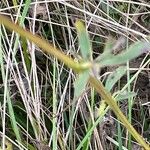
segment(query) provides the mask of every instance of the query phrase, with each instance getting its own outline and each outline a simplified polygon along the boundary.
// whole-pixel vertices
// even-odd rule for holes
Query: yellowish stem
[[[90,83],[102,97],[114,112],[119,119],[124,125],[136,140],[143,146],[145,150],[150,150],[150,147],[149,146],[144,140],[137,132],[133,127],[128,121],[119,108],[117,104],[113,98],[112,97],[110,93],[111,92],[106,91],[106,90],[100,81],[93,77],[90,77],[89,82],[90,80]]]
[[[39,47],[43,49],[43,51],[47,53],[52,55],[63,62],[64,63],[69,67],[78,72],[82,71],[86,69],[88,69],[92,66],[90,62],[89,63],[87,62],[81,64],[76,62],[72,59],[70,58],[62,52],[60,51],[51,44],[49,43],[45,40],[40,38],[39,36],[35,35],[34,35],[30,32],[25,30],[17,25],[13,23],[8,18],[1,15],[0,16],[0,23],[4,25],[8,28],[13,31],[13,30],[21,35],[22,37],[26,38],[32,42],[33,42]]]

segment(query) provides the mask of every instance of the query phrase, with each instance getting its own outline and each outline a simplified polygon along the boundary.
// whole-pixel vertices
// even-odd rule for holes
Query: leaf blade
[[[109,91],[112,89],[115,84],[115,82],[116,84],[118,80],[125,74],[126,70],[127,70],[125,66],[121,66],[117,68],[113,73],[109,75],[106,81],[105,88]]]
[[[79,76],[78,77],[74,83],[75,92],[74,93],[74,97],[77,98],[84,92],[85,88],[89,78],[90,74],[89,75],[89,70],[84,71],[83,73],[79,74]]]
[[[77,20],[75,24],[77,31],[79,43],[81,51],[81,54],[84,60],[91,60],[92,58],[92,50],[90,41],[88,33],[83,23],[79,20]]]
[[[137,42],[131,45],[128,50],[121,53],[117,55],[109,54],[110,55],[105,55],[105,57],[101,58],[101,56],[100,56],[96,59],[96,63],[99,63],[101,67],[108,66],[110,66],[122,64],[127,62],[128,61],[137,57],[143,53],[145,53],[149,51],[150,51],[150,43],[148,42],[138,41],[140,42]]]

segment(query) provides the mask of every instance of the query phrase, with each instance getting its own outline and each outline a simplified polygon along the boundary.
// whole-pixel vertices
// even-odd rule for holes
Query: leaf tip
[[[84,24],[81,20],[77,20],[75,23],[75,26],[78,32],[82,32],[85,28]]]

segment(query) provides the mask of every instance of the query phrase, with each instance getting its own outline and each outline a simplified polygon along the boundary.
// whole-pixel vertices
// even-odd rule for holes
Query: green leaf
[[[135,97],[137,94],[134,92],[129,92],[125,93],[122,93],[120,94],[116,97],[114,98],[118,100],[116,101],[121,101],[126,99]]]
[[[74,84],[75,92],[74,93],[74,97],[77,98],[84,92],[85,88],[89,78],[90,74],[89,75],[89,70],[87,70],[82,73],[80,73]]]
[[[83,21],[77,20],[79,21],[76,21],[75,25],[77,30],[79,42],[79,45],[81,50],[81,54],[84,60],[91,60],[92,58],[92,50],[90,40],[88,34],[84,25],[82,22]]]
[[[145,53],[149,51],[150,49],[150,43],[148,42],[138,41],[140,42],[137,42],[131,45],[128,50],[121,53],[117,55],[110,54],[104,57],[99,56],[96,60],[95,62],[96,62],[97,64],[98,62],[101,67],[108,66],[117,65],[125,63],[128,61],[137,57],[143,53]]]
[[[117,68],[113,73],[109,75],[106,81],[105,88],[109,91],[110,91],[118,80],[124,75],[126,71],[126,67],[125,66],[121,66]]]

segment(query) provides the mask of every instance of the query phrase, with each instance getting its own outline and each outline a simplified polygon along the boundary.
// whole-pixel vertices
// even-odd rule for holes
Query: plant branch
[[[52,55],[63,62],[64,63],[70,68],[71,68],[77,72],[80,72],[85,70],[92,66],[90,62],[86,62],[80,63],[75,62],[74,60],[70,58],[62,52],[56,48],[51,44],[46,41],[47,40],[42,39],[38,36],[37,35],[33,35],[31,32],[27,31],[15,24],[11,21],[7,17],[0,15],[0,24],[2,24],[6,26],[9,30],[13,31],[13,30],[18,33],[23,37],[26,38],[32,42],[33,42],[45,52]]]
[[[124,115],[119,108],[116,102],[109,92],[106,90],[101,82],[102,81],[100,81],[95,78],[91,76],[89,80],[90,83],[102,97],[114,112],[119,119],[132,135],[145,149],[145,150],[149,150],[150,148],[143,139],[137,132],[133,127],[128,121]]]

